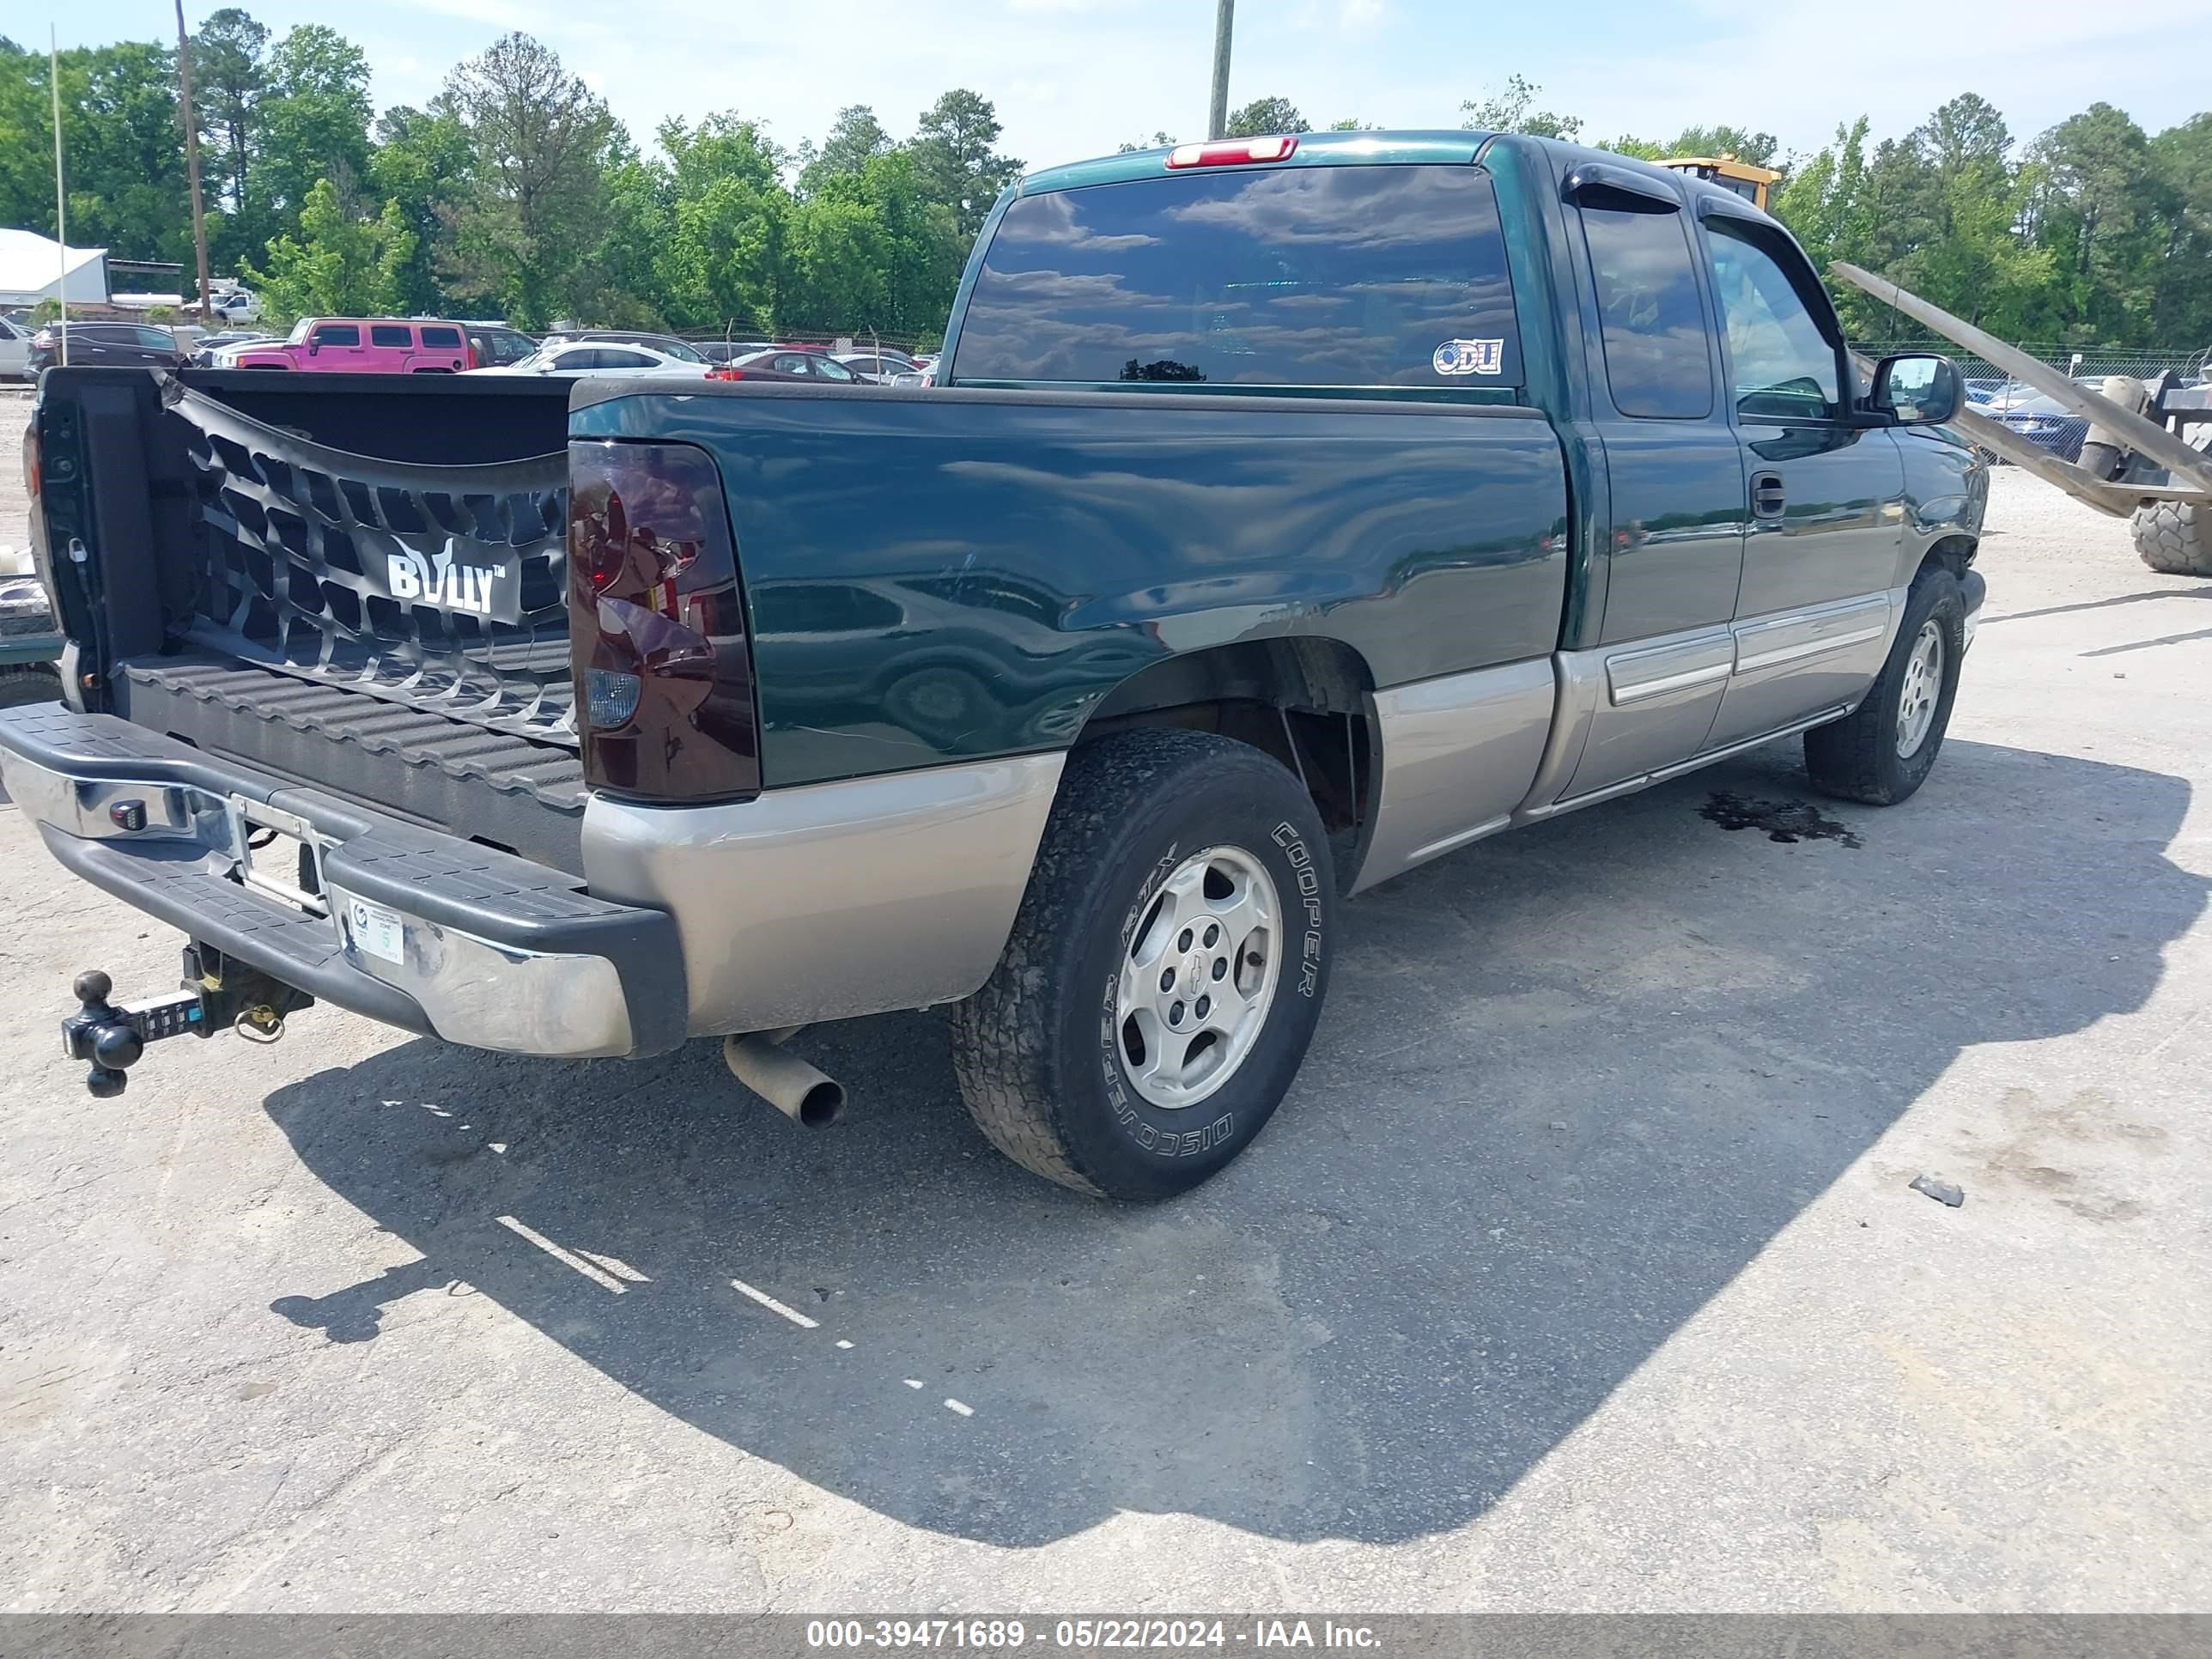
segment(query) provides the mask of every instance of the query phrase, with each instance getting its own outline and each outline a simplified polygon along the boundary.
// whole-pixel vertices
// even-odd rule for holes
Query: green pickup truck
[[[781,1043],[805,1024],[947,1004],[960,1088],[984,1133],[1026,1168],[1085,1193],[1141,1200],[1188,1188],[1242,1152],[1285,1097],[1317,1024],[1346,896],[1468,844],[1801,732],[1814,786],[1871,805],[1911,796],[1936,761],[1979,605],[1984,471],[1946,427],[1960,392],[1948,361],[1908,355],[1859,374],[1815,271],[1784,228],[1736,194],[1659,167],[1545,140],[1458,132],[1273,137],[1130,155],[1038,173],[1006,191],[978,239],[930,389],[63,369],[45,377],[30,441],[39,559],[64,626],[66,703],[0,712],[0,775],[64,865],[187,936],[181,989],[118,1004],[104,973],[81,975],[64,1039],[108,1095],[154,1040],[242,1025],[265,1036],[316,1000],[451,1042],[551,1057],[631,1057],[719,1036],[733,1073],[801,1122],[835,1117],[842,1091]]]

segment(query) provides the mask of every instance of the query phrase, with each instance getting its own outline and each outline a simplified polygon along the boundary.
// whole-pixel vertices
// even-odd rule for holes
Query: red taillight
[[[706,378],[728,381],[738,381],[745,378],[744,370],[726,363],[708,369]]]
[[[586,779],[593,787],[659,801],[726,799],[757,793],[760,775],[749,650],[733,544],[719,474],[705,452],[689,446],[593,441],[570,444],[569,613],[579,730]]]
[[[1165,165],[1171,169],[1278,161],[1290,158],[1297,146],[1296,135],[1274,135],[1258,137],[1179,145],[1169,153]]]

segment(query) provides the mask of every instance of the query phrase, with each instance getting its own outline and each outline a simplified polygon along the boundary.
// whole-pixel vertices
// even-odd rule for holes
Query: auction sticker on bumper
[[[395,964],[404,964],[404,954],[401,919],[396,912],[358,898],[349,897],[346,902],[346,914],[351,938],[357,949]]]

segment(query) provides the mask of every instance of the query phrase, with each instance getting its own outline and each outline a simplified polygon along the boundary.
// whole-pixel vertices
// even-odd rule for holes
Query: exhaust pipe
[[[807,1062],[778,1045],[796,1031],[797,1028],[773,1033],[727,1036],[724,1044],[724,1062],[738,1080],[795,1122],[810,1128],[823,1127],[837,1121],[843,1113],[846,1098],[843,1086]]]

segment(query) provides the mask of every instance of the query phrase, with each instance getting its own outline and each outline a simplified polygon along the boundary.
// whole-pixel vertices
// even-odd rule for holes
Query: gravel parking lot
[[[1716,795],[1782,806],[1809,801],[1795,744],[1461,853],[1353,903],[1332,999],[1298,1087],[1255,1152],[1195,1196],[1152,1209],[1097,1205],[1000,1161],[964,1121],[934,1014],[818,1030],[799,1044],[854,1091],[845,1123],[808,1134],[740,1092],[707,1043],[636,1066],[517,1061],[434,1045],[318,1008],[277,1045],[171,1043],[149,1054],[121,1100],[89,1100],[54,1036],[74,971],[102,966],[132,995],[174,984],[177,937],[63,875],[11,807],[0,807],[0,1607],[65,1609],[1271,1610],[2177,1610],[2212,1605],[2212,1235],[2206,1199],[2209,814],[2196,792],[2212,779],[2212,586],[2147,573],[2115,523],[2011,471],[1995,480],[1986,619],[1936,776],[1893,811],[1818,805],[1849,836],[1726,830]],[[1956,1210],[1909,1188],[1924,1172],[1964,1188]],[[0,500],[0,543],[20,538],[21,495]],[[0,407],[13,489],[15,402]]]

